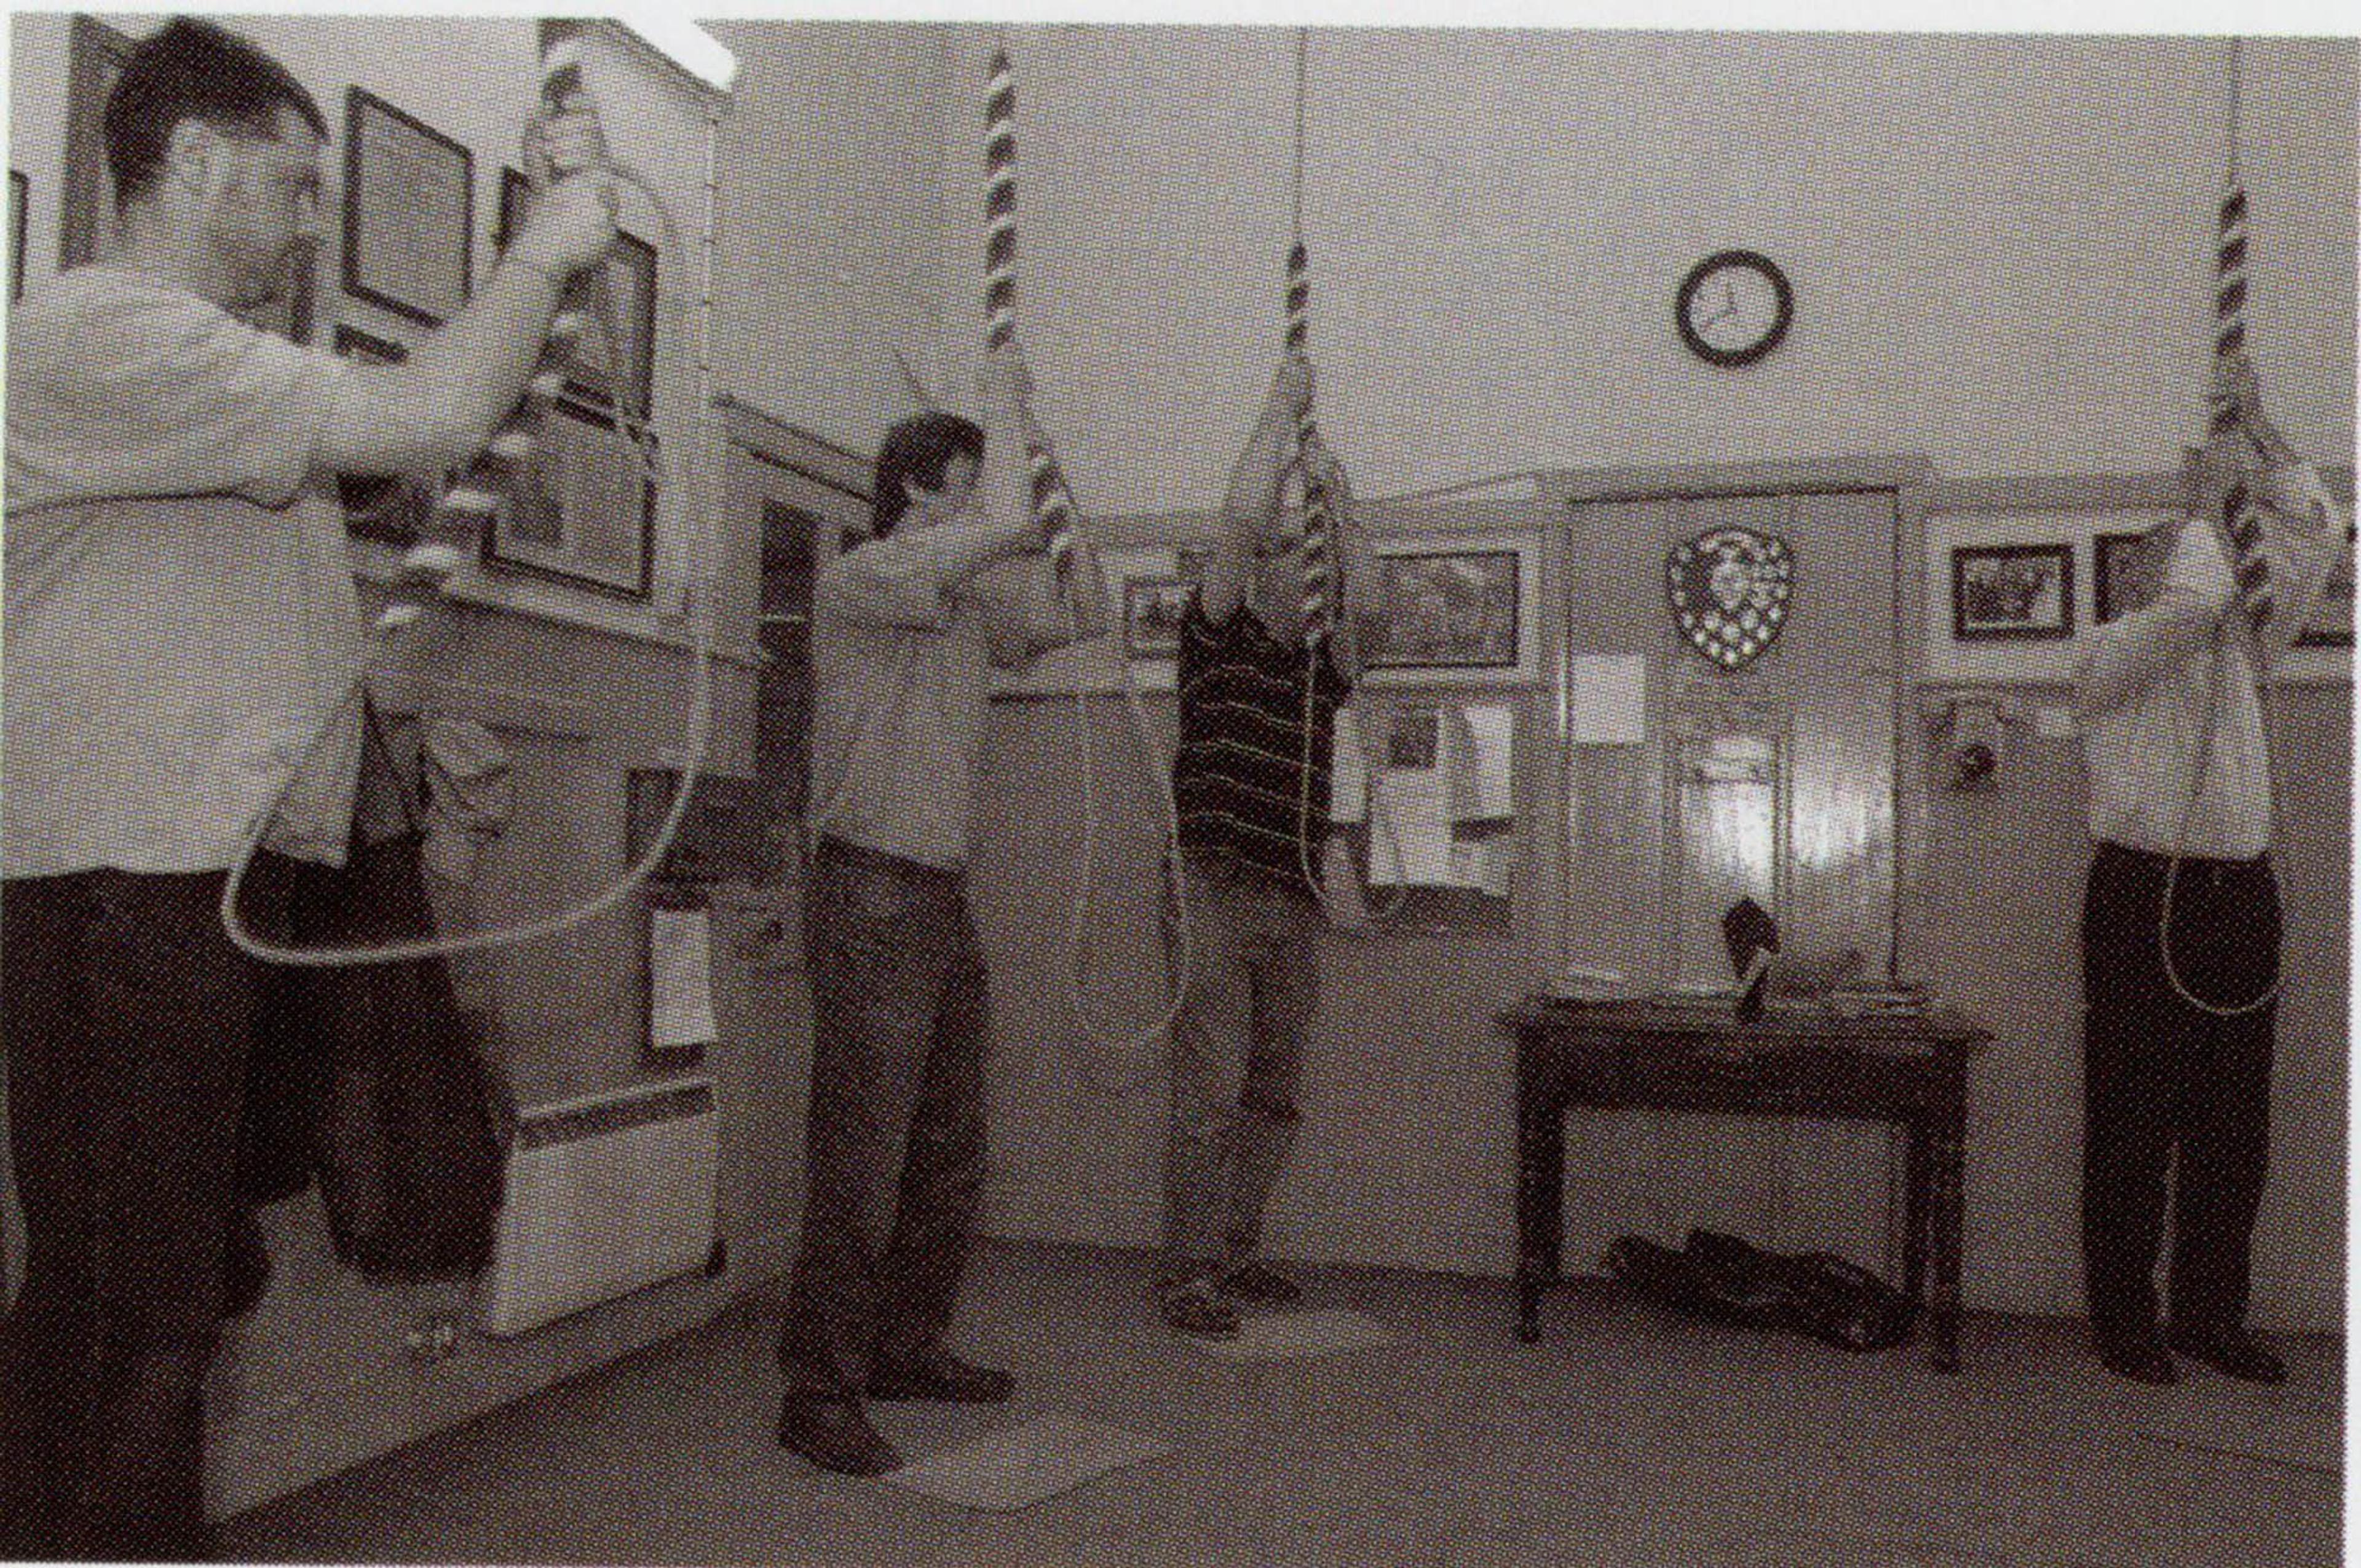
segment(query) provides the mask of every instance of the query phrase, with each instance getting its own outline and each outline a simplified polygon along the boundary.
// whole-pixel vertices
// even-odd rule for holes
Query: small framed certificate
[[[470,293],[473,225],[473,155],[467,148],[357,86],[347,91],[342,282],[345,292],[424,324],[440,325],[465,306]]]

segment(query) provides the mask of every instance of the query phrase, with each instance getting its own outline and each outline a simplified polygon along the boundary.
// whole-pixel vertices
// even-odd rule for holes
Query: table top
[[[1972,1052],[1993,1039],[1989,1032],[1964,1014],[1940,1007],[1912,1013],[1836,1014],[1813,1002],[1785,1005],[1774,1001],[1756,1021],[1738,1021],[1730,999],[1576,1001],[1535,994],[1495,1014],[1503,1029],[1612,1036],[1708,1039],[1721,1045],[1759,1044],[1765,1047],[1929,1047]]]

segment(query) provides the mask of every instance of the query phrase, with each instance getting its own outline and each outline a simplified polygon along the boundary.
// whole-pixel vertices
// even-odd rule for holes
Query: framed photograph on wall
[[[2101,532],[2093,538],[2093,623],[2103,625],[2129,610],[2140,609],[2151,601],[2160,586],[2162,563],[2157,551],[2147,548],[2151,535],[2144,532]]]
[[[1531,540],[1499,538],[1439,543],[1379,541],[1375,547],[1385,619],[1383,635],[1363,653],[1368,670],[1400,676],[1401,681],[1470,680],[1521,681],[1534,678],[1538,588],[1536,552]]]
[[[2356,530],[2348,525],[2347,548],[2327,577],[2314,612],[2295,640],[2295,647],[2355,648],[2356,581],[2355,560],[2352,549]]]
[[[606,323],[595,320],[578,340],[566,370],[568,391],[577,398],[612,409],[619,386],[625,395],[624,406],[644,417],[652,406],[658,254],[655,247],[630,232],[620,230],[606,261],[606,287],[611,308],[613,334],[622,341],[610,342]],[[495,252],[504,254],[530,208],[533,193],[525,174],[512,167],[502,168]]]
[[[1997,641],[2070,639],[2074,631],[2073,548],[2070,543],[1959,546],[1951,554],[1951,589],[1954,640]]]
[[[538,461],[522,469],[484,533],[483,558],[488,566],[551,579],[631,599],[645,599],[650,593],[655,523],[656,488],[637,445],[603,409],[561,398],[542,427],[545,446]]]
[[[467,148],[356,85],[346,92],[342,283],[345,292],[429,326],[439,326],[464,307],[469,298],[472,268],[473,156]]]
[[[1123,582],[1123,633],[1126,653],[1132,659],[1175,659],[1180,652],[1181,626],[1196,585],[1180,576],[1131,577]]]

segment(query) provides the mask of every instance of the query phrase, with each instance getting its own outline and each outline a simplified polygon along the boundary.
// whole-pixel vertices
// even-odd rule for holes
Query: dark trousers
[[[790,1395],[840,1397],[858,1394],[874,1364],[915,1356],[947,1332],[955,1310],[968,1240],[982,1198],[985,1170],[986,1071],[990,1030],[986,970],[959,875],[823,839],[815,858],[804,907],[815,1038],[807,1145],[808,1199],[779,1353]]]
[[[2167,979],[2159,937],[2168,861],[2145,852],[2103,844],[2092,867],[2083,914],[2086,1124],[2082,1222],[2089,1302],[2093,1330],[2110,1337],[2154,1332],[2159,1312],[2154,1278],[2167,1205],[2167,1168],[2174,1163],[2169,1305],[2175,1325],[2202,1332],[2240,1328],[2247,1310],[2252,1235],[2267,1176],[2275,1004],[2234,1017],[2216,1017],[2185,1002]],[[2279,970],[2281,935],[2278,887],[2268,861],[2182,861],[2172,900],[2171,956],[2183,989],[2214,1006],[2236,1006],[2261,996]]]
[[[9,1148],[27,1234],[23,1281],[0,1333],[0,1558],[192,1559],[207,1552],[203,1490],[203,1381],[218,1343],[230,1228],[238,1206],[235,1169],[250,1043],[267,974],[229,943],[216,913],[223,874],[148,875],[97,872],[7,882],[0,891],[0,1003],[5,1003]]]

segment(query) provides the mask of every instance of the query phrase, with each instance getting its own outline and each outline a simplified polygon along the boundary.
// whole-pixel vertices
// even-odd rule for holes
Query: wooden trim
[[[829,488],[866,503],[871,499],[873,460],[795,426],[724,390],[716,394],[714,401],[730,439],[769,461],[798,472]]]
[[[381,670],[369,679],[370,699],[379,711],[392,715],[409,715],[429,710],[459,714],[492,728],[522,730],[548,738],[582,740],[594,739],[599,730],[591,706],[579,700],[495,687],[479,683]]]
[[[2180,473],[2163,473],[2009,477],[1956,480],[1929,480],[1922,497],[1927,513],[2044,511],[2099,512],[2118,510],[2178,510],[2185,504],[2186,489]],[[2355,466],[2347,463],[2318,465],[2318,470],[2330,493],[2349,510],[2354,502]]]
[[[1538,476],[1544,497],[1562,508],[1578,503],[1689,497],[1894,490],[1932,483],[1932,459],[1916,455],[1854,455],[1831,458],[1782,459],[1736,463],[1632,466],[1589,469],[1544,471]]]
[[[1928,515],[1970,512],[2046,511],[2098,512],[2180,508],[2186,496],[2180,475],[2153,473],[2016,477],[1932,482],[1924,499]]]

